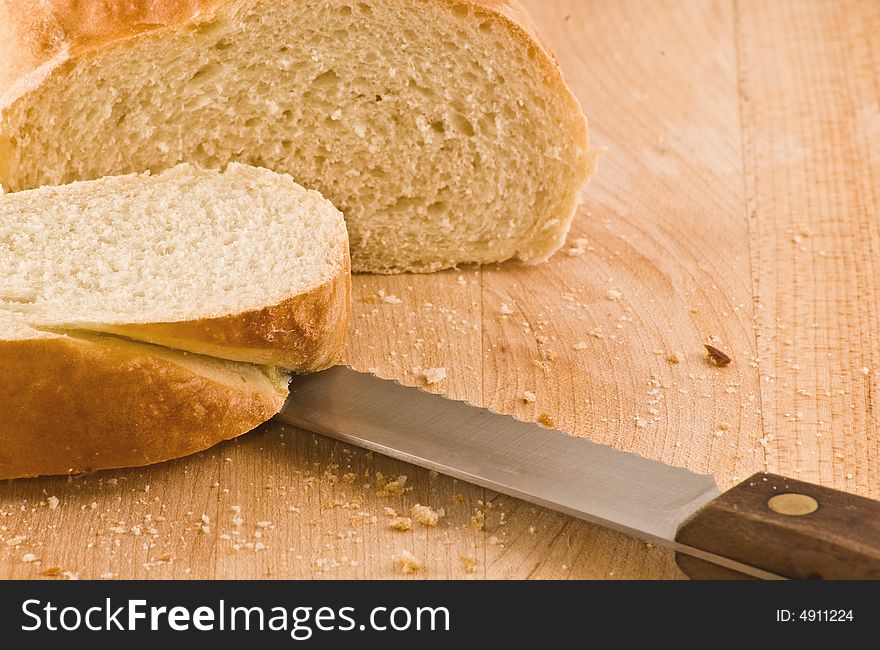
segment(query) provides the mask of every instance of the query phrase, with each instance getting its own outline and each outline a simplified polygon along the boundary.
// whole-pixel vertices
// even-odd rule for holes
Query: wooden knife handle
[[[880,579],[880,502],[772,474],[758,473],[734,487],[706,505],[681,525],[676,536],[678,542],[785,577],[795,579]],[[744,578],[749,576],[677,552],[676,560],[680,568],[693,579]]]

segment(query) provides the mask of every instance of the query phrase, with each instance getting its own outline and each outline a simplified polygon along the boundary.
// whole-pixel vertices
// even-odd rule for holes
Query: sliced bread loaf
[[[47,0],[34,6],[0,1],[0,143],[0,184],[13,191],[113,174],[165,169],[185,160],[218,169],[236,160],[289,173],[299,182],[319,190],[343,211],[348,223],[355,271],[431,271],[464,262],[495,262],[516,256],[529,262],[542,262],[562,245],[593,162],[584,116],[552,56],[519,3],[506,0],[178,0],[80,2]]]
[[[157,175],[129,175],[0,196],[0,369],[0,478],[85,471],[102,468],[146,464],[191,453],[252,429],[281,409],[287,393],[286,369],[309,371],[328,367],[341,352],[347,325],[350,280],[346,233],[342,215],[317,193],[302,189],[287,176],[261,169],[231,164],[223,173],[182,165]]]

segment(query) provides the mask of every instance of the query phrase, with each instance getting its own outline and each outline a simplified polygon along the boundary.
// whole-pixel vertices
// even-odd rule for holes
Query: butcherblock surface
[[[762,468],[855,493],[880,498],[880,452],[876,420],[880,273],[880,40],[880,4],[872,2],[743,2],[533,0],[527,3],[590,117],[593,143],[607,148],[568,241],[583,254],[560,253],[546,265],[530,268],[514,263],[428,275],[354,278],[354,313],[348,362],[409,383],[420,383],[412,368],[444,367],[448,378],[431,388],[525,418],[549,418],[565,431],[716,476],[724,488]],[[681,578],[669,551],[491,492],[272,422],[246,436],[189,458],[151,468],[0,483],[0,576],[9,578],[62,577],[181,578],[385,578],[403,576],[392,556],[407,550],[423,564],[414,578]],[[447,511],[438,527],[392,530],[385,508],[405,514],[415,502]],[[702,343],[711,340],[734,359],[723,369],[707,364]],[[403,495],[382,488],[387,477],[407,476]],[[534,404],[521,399],[525,390],[536,394]],[[483,531],[471,522],[482,512]]]

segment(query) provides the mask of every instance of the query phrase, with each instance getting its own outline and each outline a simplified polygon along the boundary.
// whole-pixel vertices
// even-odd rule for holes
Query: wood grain
[[[764,467],[860,494],[880,496],[874,377],[880,371],[878,290],[880,122],[878,102],[880,7],[871,2],[627,1],[532,0],[526,3],[561,63],[590,120],[593,143],[606,149],[573,228],[568,248],[543,266],[527,267],[514,263],[435,274],[386,277],[356,276],[348,363],[412,384],[424,383],[417,369],[446,367],[447,379],[429,388],[527,418],[552,420],[559,429],[716,476],[725,489]],[[555,513],[271,422],[249,435],[186,459],[146,469],[0,483],[0,577],[171,577],[404,578],[393,557],[406,550],[423,563],[415,578],[680,578],[671,553]],[[394,530],[386,507],[405,517],[416,502],[446,511],[438,526]],[[733,358],[726,368],[708,365],[702,345],[711,342]]]
[[[880,41],[880,5],[870,2],[742,3],[740,7],[739,41],[744,153],[752,243],[765,439],[769,469],[775,472],[880,498],[880,448],[876,412],[880,350],[877,345],[880,278],[880,110]]]

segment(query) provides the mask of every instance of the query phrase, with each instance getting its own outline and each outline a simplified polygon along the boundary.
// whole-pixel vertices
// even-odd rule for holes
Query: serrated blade
[[[318,373],[294,376],[287,404],[276,419],[448,475],[650,541],[654,541],[759,577],[771,577],[759,571],[675,543],[676,528],[689,516],[720,493],[713,477],[668,465],[485,409],[340,366]]]

